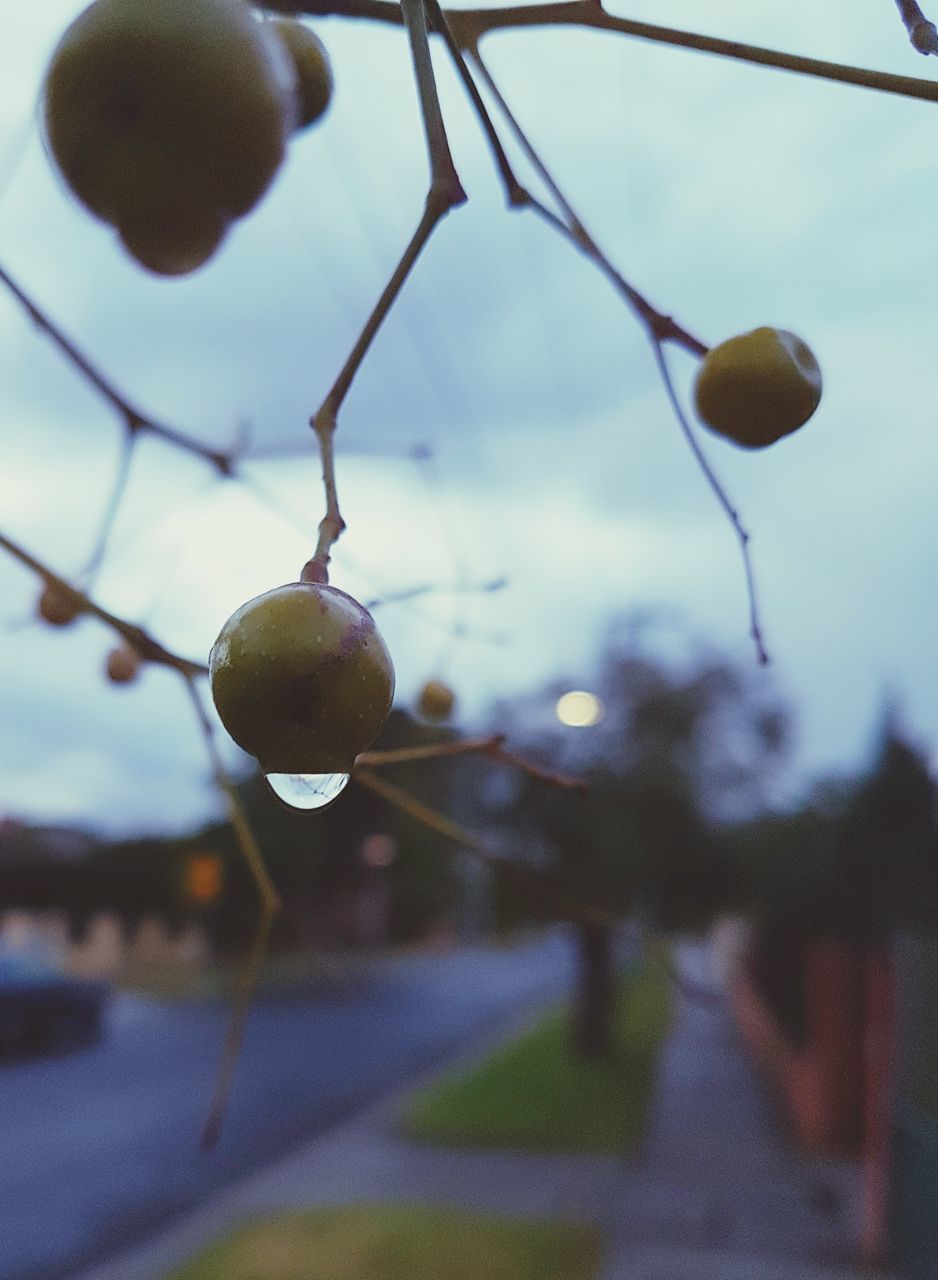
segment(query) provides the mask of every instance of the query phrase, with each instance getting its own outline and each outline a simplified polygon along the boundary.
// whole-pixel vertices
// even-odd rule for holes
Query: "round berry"
[[[228,224],[206,208],[192,205],[174,207],[166,206],[157,219],[151,212],[123,217],[119,225],[120,238],[128,252],[139,264],[155,274],[172,276],[186,274],[200,267],[211,257],[227,233]]]
[[[324,114],[330,103],[333,90],[333,80],[329,59],[322,41],[311,29],[299,21],[284,18],[272,19],[270,25],[284,44],[292,59],[296,75],[298,114],[297,128],[304,128],[317,120]]]
[[[434,679],[430,679],[423,684],[418,697],[418,711],[424,718],[434,721],[440,721],[448,719],[454,710],[456,698],[453,690],[444,682]]]
[[[164,248],[154,261],[165,255],[174,265],[192,254],[191,244],[206,245],[205,222],[218,226],[247,213],[264,193],[281,163],[288,138],[296,123],[296,83],[293,65],[281,41],[258,20],[245,0],[96,0],[67,28],[53,54],[44,84],[43,117],[48,148],[69,188],[94,214],[120,228],[126,241],[162,239]],[[192,215],[194,227],[179,218],[185,210]]]
[[[82,611],[80,600],[69,592],[64,591],[51,583],[47,583],[42,590],[36,605],[37,616],[50,625],[56,627],[68,627],[78,618]]]
[[[708,427],[745,448],[760,448],[769,445],[803,425],[812,415],[820,402],[822,387],[821,373],[816,359],[807,344],[789,331],[768,327],[760,327],[748,333],[731,338],[710,350],[701,364],[694,387],[696,413]]]
[[[106,675],[108,680],[115,684],[128,684],[134,682],[139,674],[142,663],[141,655],[131,646],[125,643],[109,651],[106,664]]]
[[[357,755],[371,744],[386,721],[392,703],[395,680],[391,658],[370,613],[351,596],[325,583],[298,582],[281,586],[247,602],[226,621],[211,651],[209,664],[213,698],[222,723],[238,745],[256,758],[267,774],[320,775],[349,773]]]

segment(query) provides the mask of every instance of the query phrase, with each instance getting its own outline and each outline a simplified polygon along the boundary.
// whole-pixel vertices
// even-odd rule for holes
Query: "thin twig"
[[[470,55],[522,148],[562,211],[564,218],[559,218],[537,200],[531,199],[532,209],[567,237],[600,268],[644,325],[652,343],[659,372],[685,438],[699,467],[730,522],[741,548],[750,615],[750,629],[760,664],[766,664],[768,658],[762,638],[757,605],[755,582],[749,549],[749,536],[713,469],[705,457],[678,402],[663,351],[663,343],[669,339],[698,355],[706,355],[707,347],[668,317],[657,311],[615,268],[593,238],[537,152],[505,99],[477,49],[472,48]]]
[[[672,409],[684,437],[702,473],[731,525],[739,545],[744,571],[749,613],[750,634],[755,646],[757,660],[760,665],[766,665],[770,660],[764,644],[759,614],[755,577],[752,565],[750,546],[750,535],[742,523],[739,515],[703,452],[677,396],[661,343],[653,339],[652,344],[656,362]]]
[[[508,586],[508,578],[498,578],[486,583],[473,583],[427,584],[386,593],[361,602],[370,611],[387,605],[400,606],[420,621],[436,628],[453,631],[452,624],[430,613],[413,606],[412,601],[428,595],[470,592],[486,593],[499,591]],[[240,475],[239,480],[260,502],[301,535],[308,536],[308,528],[298,513],[292,510],[283,498],[251,475]],[[503,636],[481,633],[460,623],[458,627],[458,637],[480,643],[504,644]],[[352,562],[346,553],[343,557],[344,568],[366,581],[373,591],[375,584],[362,565]]]
[[[167,649],[142,627],[128,622],[104,609],[87,594],[62,578],[6,535],[0,532],[0,546],[56,590],[61,597],[76,607],[76,612],[92,615],[115,631],[146,661],[174,669],[187,678],[208,673],[206,666],[181,657]]]
[[[321,565],[324,571],[329,562],[332,548],[346,526],[339,507],[335,475],[333,441],[340,408],[355,376],[377,333],[435,228],[450,210],[465,202],[466,195],[454,166],[441,113],[433,70],[423,0],[401,0],[401,13],[408,32],[429,160],[430,183],[423,213],[417,227],[329,393],[310,423],[319,441],[326,498],[326,512],[320,524],[317,545],[311,563]]]
[[[489,754],[502,763],[516,768],[541,782],[563,789],[588,792],[591,785],[583,779],[549,770],[536,764],[501,745],[490,749]]]
[[[499,762],[516,768],[539,780],[564,789],[587,791],[590,786],[583,780],[546,769],[507,749],[504,734],[495,734],[482,737],[454,740],[384,751],[369,751],[357,756],[356,767],[376,768],[391,765],[469,755],[486,755]]]
[[[226,797],[232,825],[264,907],[273,911],[280,910],[280,900],[271,880],[256,840],[246,819],[216,744],[214,727],[205,710],[197,686],[191,678],[187,678],[187,688],[202,731],[216,781]]]
[[[505,190],[509,206],[521,207],[529,203],[530,195],[515,175],[494,123],[470,71],[462,48],[454,36],[445,13],[437,0],[426,0],[428,13],[434,32],[442,36],[454,65],[481,125]]]
[[[334,440],[336,425],[336,413],[325,414],[321,408],[311,422],[317,438],[321,461],[326,511],[319,525],[317,542],[310,568],[319,565],[324,572],[331,558],[331,550],[346,527],[339,505],[335,465]]]
[[[398,764],[440,759],[457,756],[485,754],[503,742],[503,735],[493,735],[485,737],[453,740],[410,747],[363,752],[356,759],[356,767],[375,768]]]
[[[389,605],[406,603],[426,595],[474,593],[482,594],[499,592],[507,587],[509,581],[503,577],[483,583],[458,583],[451,585],[432,585],[426,584],[393,592],[361,602],[369,611]]]
[[[37,327],[49,337],[57,348],[81,375],[118,414],[130,432],[145,430],[203,459],[224,476],[233,475],[233,460],[231,455],[209,448],[182,432],[142,413],[129,402],[78,347],[65,334],[9,274],[1,265],[0,280],[28,314]]]
[[[923,55],[938,53],[938,28],[926,18],[916,0],[895,0],[901,18],[906,28],[912,46]]]
[[[938,102],[938,82],[888,73],[782,52],[768,48],[608,15],[596,0],[561,2],[443,11],[456,42],[466,51],[477,45],[483,36],[494,31],[508,31],[547,26],[579,27],[609,31],[644,40],[829,81],[925,101]],[[402,25],[401,7],[392,0],[265,0],[265,7],[280,12],[313,16],[332,16]]]
[[[427,148],[431,187],[437,189],[451,205],[464,202],[466,198],[451,154],[440,105],[430,50],[425,0],[400,0],[404,24],[408,34]]]
[[[210,1151],[217,1142],[228,1103],[235,1070],[243,1042],[245,1026],[253,1001],[273,922],[281,904],[268,872],[255,836],[248,822],[217,747],[213,725],[205,710],[194,679],[186,676],[186,686],[209,756],[216,784],[225,796],[230,820],[238,844],[260,896],[261,915],[249,953],[240,971],[236,993],[214,1086],[213,1094],[201,1140],[203,1150]]]
[[[469,55],[521,148],[562,211],[563,217],[559,217],[541,202],[529,194],[527,203],[534,212],[566,238],[598,267],[649,331],[661,340],[673,341],[693,354],[705,355],[708,349],[704,343],[655,307],[617,270],[589,232],[550,172],[507,102],[477,48],[473,46]]]
[[[104,559],[112,530],[127,484],[136,441],[139,437],[139,430],[127,426],[121,446],[117,472],[99,526],[99,530],[95,546],[85,565],[82,576],[83,585],[87,588],[91,586]]]
[[[172,653],[141,628],[115,616],[102,608],[84,592],[75,588],[1,532],[0,546],[53,587],[62,598],[75,606],[79,612],[94,616],[117,632],[144,660],[171,668],[182,676],[206,744],[216,782],[225,795],[232,827],[261,899],[261,918],[253,945],[242,972],[202,1141],[203,1148],[210,1149],[217,1141],[243,1036],[244,1026],[251,1003],[272,922],[280,905],[257,842],[245,816],[215,743],[214,728],[203,707],[195,679],[206,672],[206,668]]]
[[[425,826],[443,835],[507,880],[527,889],[560,917],[573,921],[610,927],[617,923],[617,917],[606,909],[574,899],[550,875],[498,853],[453,821],[368,769],[355,770],[355,780]]]
[[[239,970],[233,1008],[229,1020],[214,1083],[212,1096],[200,1139],[200,1147],[206,1154],[214,1150],[220,1136],[228,1106],[235,1073],[242,1047],[247,1019],[256,991],[261,967],[265,958],[274,916],[273,912],[263,909],[248,955]]]
[[[330,392],[310,422],[319,442],[326,499],[326,512],[320,524],[317,544],[313,559],[325,566],[329,563],[332,548],[346,526],[339,507],[335,474],[333,442],[337,423],[337,415],[349,388],[370,346],[427,241],[446,210],[440,208],[434,199],[428,197],[423,214],[415,231]]]

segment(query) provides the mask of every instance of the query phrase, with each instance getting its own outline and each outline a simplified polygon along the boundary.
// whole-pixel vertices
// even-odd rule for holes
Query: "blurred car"
[[[75,1047],[98,1040],[102,1032],[104,1011],[109,990],[108,983],[71,978],[34,959],[13,953],[1,953],[0,958],[0,1055],[2,1059]]]

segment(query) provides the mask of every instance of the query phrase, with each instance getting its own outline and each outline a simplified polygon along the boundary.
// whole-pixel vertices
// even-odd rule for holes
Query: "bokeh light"
[[[600,699],[589,691],[573,690],[566,693],[559,698],[556,705],[556,714],[561,723],[570,727],[592,727],[602,718],[603,708]]]

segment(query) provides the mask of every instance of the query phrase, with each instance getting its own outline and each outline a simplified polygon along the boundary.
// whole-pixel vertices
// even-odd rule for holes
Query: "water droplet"
[[[350,775],[345,773],[309,774],[267,773],[265,780],[279,800],[291,808],[306,811],[322,809],[336,800],[348,783]]]

